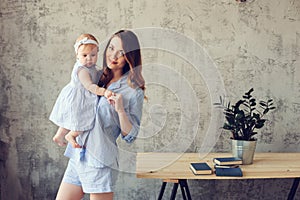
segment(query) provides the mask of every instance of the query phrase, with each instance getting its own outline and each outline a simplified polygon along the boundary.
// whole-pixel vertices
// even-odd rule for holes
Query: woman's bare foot
[[[76,141],[76,137],[80,134],[77,132],[70,131],[69,133],[65,135],[65,139],[71,144],[73,148],[81,148],[81,147]]]

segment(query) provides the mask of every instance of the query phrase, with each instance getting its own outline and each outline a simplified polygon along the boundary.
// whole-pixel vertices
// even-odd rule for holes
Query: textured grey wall
[[[236,99],[251,87],[255,87],[255,94],[259,97],[269,96],[274,98],[279,109],[270,116],[271,120],[259,135],[257,151],[268,152],[300,152],[300,58],[300,1],[294,0],[251,0],[251,2],[240,4],[233,0],[219,0],[215,1],[199,0],[185,0],[135,1],[131,0],[107,1],[87,0],[83,1],[67,0],[54,1],[38,0],[24,0],[20,1],[0,0],[0,81],[1,85],[0,108],[0,164],[1,176],[0,199],[54,199],[67,161],[63,155],[63,150],[50,141],[57,128],[47,120],[59,91],[68,82],[74,61],[73,42],[80,33],[87,32],[96,35],[99,41],[103,41],[114,32],[122,28],[132,28],[159,27],[177,32],[203,46],[215,64],[224,82],[224,86],[230,98]],[[163,50],[144,49],[142,53],[144,58],[144,75],[147,82],[155,81],[151,70],[156,62],[185,77],[197,96],[200,113],[197,134],[192,136],[188,129],[183,136],[180,130],[180,120],[186,116],[182,114],[180,99],[176,95],[178,91],[185,90],[184,84],[173,91],[161,84],[149,84],[147,90],[149,101],[145,103],[141,137],[133,145],[129,146],[120,141],[120,147],[128,152],[159,150],[173,141],[190,152],[197,152],[200,148],[210,123],[211,100],[205,78],[200,75],[190,63],[179,56]],[[285,199],[292,182],[292,180],[278,180],[216,181],[190,181],[190,189],[194,199]],[[161,181],[136,179],[135,174],[122,172],[119,177],[115,199],[123,200],[130,199],[156,199]],[[221,135],[212,151],[230,151],[229,135]],[[165,74],[159,74],[156,82],[166,79],[166,84],[179,83],[183,80],[173,80]],[[125,157],[122,163],[134,168],[134,158],[128,158],[132,161],[129,165]],[[189,47],[183,45],[187,53]],[[296,199],[300,199],[299,190]]]

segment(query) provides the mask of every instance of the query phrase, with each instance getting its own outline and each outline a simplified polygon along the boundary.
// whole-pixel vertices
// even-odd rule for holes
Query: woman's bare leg
[[[59,145],[60,146],[66,146],[67,142],[65,140],[65,135],[71,130],[66,129],[62,127],[59,127],[54,137],[53,136],[53,141]]]
[[[114,193],[112,192],[108,192],[110,193],[98,193],[90,194],[90,200],[113,200],[113,195]]]
[[[81,186],[74,185],[69,183],[62,182],[59,188],[57,195],[56,200],[81,200],[83,198],[84,194],[82,190]]]
[[[76,141],[76,137],[77,137],[83,132],[75,131],[70,131],[69,133],[65,135],[65,139],[70,143],[71,143],[72,147],[75,148],[81,148],[81,147]]]

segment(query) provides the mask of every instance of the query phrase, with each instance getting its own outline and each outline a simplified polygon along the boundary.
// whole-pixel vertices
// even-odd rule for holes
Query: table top
[[[229,153],[158,153],[151,152],[147,153],[137,153],[136,166],[136,174],[138,178],[168,179],[255,179],[278,178],[293,178],[300,177],[300,153],[259,153],[255,152],[253,164],[249,165],[239,165],[243,172],[243,177],[232,177],[216,176],[215,174],[207,175],[194,175],[189,167],[191,162],[207,162],[209,166],[213,169],[213,158],[218,157],[228,157],[233,156]]]

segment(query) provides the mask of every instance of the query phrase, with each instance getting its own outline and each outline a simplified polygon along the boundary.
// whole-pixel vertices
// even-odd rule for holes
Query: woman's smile
[[[119,63],[116,61],[113,61],[110,63],[115,65]]]

